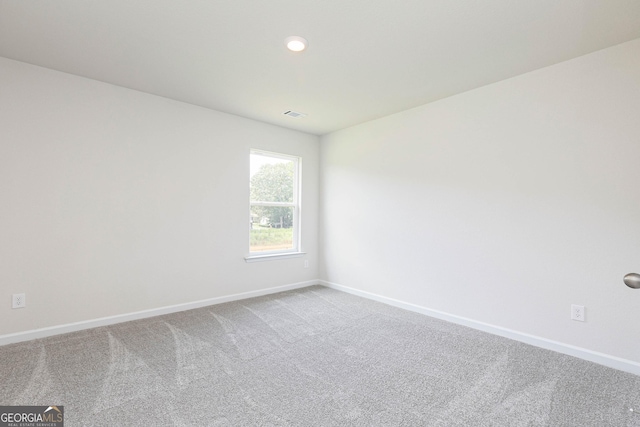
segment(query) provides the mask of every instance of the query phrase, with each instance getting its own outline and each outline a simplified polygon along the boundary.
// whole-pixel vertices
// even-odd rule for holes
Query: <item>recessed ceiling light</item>
[[[294,52],[298,52],[302,51],[306,49],[308,45],[308,41],[302,37],[296,36],[290,36],[285,39],[285,44],[288,49]]]

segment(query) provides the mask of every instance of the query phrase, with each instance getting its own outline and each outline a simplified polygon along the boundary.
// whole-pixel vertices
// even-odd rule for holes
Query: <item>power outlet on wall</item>
[[[572,304],[571,307],[571,319],[573,320],[585,322],[585,308],[584,306]]]
[[[308,260],[304,260],[304,268],[308,268],[309,266],[309,262]]]
[[[19,294],[13,294],[12,297],[12,307],[13,309],[20,308],[24,308],[26,305],[26,296],[23,292]]]

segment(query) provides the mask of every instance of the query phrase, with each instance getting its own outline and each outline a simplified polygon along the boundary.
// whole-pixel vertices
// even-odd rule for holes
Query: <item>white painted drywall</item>
[[[134,312],[317,279],[318,137],[2,58],[0,60],[0,335]],[[248,264],[243,257],[248,254],[249,156],[250,147],[303,156],[303,246],[311,266],[304,270],[302,258]],[[11,310],[11,293],[26,292],[27,308]]]
[[[621,280],[627,272],[640,272],[640,39],[325,136],[321,138],[321,279],[329,282],[629,360],[640,362],[640,290],[629,290]],[[570,320],[570,304],[586,306],[586,323]]]

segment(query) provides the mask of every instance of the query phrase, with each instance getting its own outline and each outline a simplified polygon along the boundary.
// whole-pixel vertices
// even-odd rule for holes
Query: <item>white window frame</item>
[[[250,149],[249,162],[252,155],[258,155],[290,161],[294,161],[293,203],[283,202],[253,201],[249,195],[249,218],[253,206],[284,207],[293,207],[293,248],[289,249],[265,251],[251,252],[250,239],[249,240],[249,255],[245,257],[246,262],[264,261],[268,260],[290,258],[303,256],[305,253],[301,251],[301,187],[302,165],[302,157],[272,152],[259,149]],[[251,217],[250,219],[250,228],[251,226]]]

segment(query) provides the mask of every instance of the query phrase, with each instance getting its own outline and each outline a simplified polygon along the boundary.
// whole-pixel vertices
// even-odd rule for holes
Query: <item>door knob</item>
[[[634,273],[630,273],[624,276],[624,283],[629,287],[635,289],[639,289],[640,287],[640,274]]]

